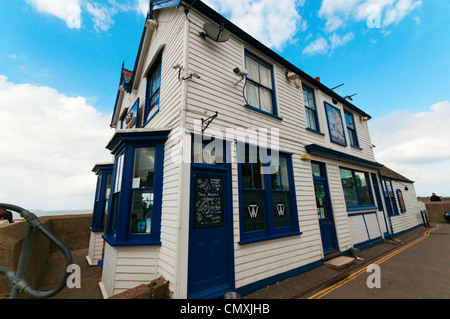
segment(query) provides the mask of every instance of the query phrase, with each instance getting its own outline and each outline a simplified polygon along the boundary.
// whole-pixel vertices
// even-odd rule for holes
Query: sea
[[[92,214],[92,209],[88,209],[70,210],[51,210],[53,211],[36,210],[30,209],[29,211],[36,215],[38,217],[50,216],[69,215],[88,214]],[[24,219],[18,214],[19,213],[13,212],[13,216],[14,220],[19,220]]]

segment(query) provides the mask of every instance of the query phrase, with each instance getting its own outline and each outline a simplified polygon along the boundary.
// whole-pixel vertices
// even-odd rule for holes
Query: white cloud
[[[325,28],[327,32],[333,32],[345,25],[344,21],[366,21],[373,18],[378,18],[382,21],[381,25],[383,28],[395,24],[399,23],[416,8],[422,4],[422,0],[323,0],[318,16],[327,20]],[[374,15],[378,15],[378,17],[374,17]]]
[[[111,18],[118,12],[114,8],[110,8],[97,3],[87,3],[86,7],[88,11],[92,16],[92,20],[94,21],[96,30],[99,31],[99,30],[106,31],[114,24],[114,20]]]
[[[386,27],[392,24],[397,24],[400,22],[417,7],[421,5],[422,5],[422,1],[404,0],[399,0],[395,5],[387,10],[384,21],[383,22],[383,26]]]
[[[320,37],[311,43],[303,50],[303,54],[309,55],[320,54],[326,54],[332,51],[338,47],[345,45],[348,42],[354,39],[354,34],[351,32],[341,36],[335,33],[329,36],[328,40],[322,37]]]
[[[393,112],[382,117],[376,118],[369,122],[372,141],[376,146],[374,150],[376,159],[387,166],[412,180],[416,181],[416,189],[419,195],[430,195],[433,191],[441,195],[450,196],[450,177],[448,173],[450,166],[450,131],[448,127],[448,120],[450,116],[450,101],[444,101],[432,105],[428,111],[424,112],[412,113],[406,110]]]
[[[303,50],[303,54],[309,55],[320,54],[325,54],[329,51],[329,46],[328,42],[325,38],[321,37],[311,43]]]
[[[280,0],[276,1],[270,0],[256,0],[252,1],[232,0],[221,1],[217,0],[205,0],[204,2],[222,14],[227,16],[234,23],[248,33],[271,48],[281,50],[300,31],[306,30],[307,26],[297,9],[304,5],[304,0],[297,1],[287,0]]]
[[[82,97],[69,97],[49,87],[11,83],[6,76],[0,75],[0,146],[2,153],[0,160],[0,202],[15,204],[28,209],[83,209],[92,207],[95,188],[95,175],[90,171],[96,162],[111,161],[111,156],[105,147],[112,133],[109,127],[110,116],[99,112]]]
[[[25,0],[35,7],[38,12],[50,14],[55,16],[65,21],[69,28],[81,28],[81,9],[80,0]]]
[[[335,49],[336,48],[344,45],[354,39],[354,34],[351,32],[350,32],[341,37],[335,33],[334,34],[330,36],[331,49]]]

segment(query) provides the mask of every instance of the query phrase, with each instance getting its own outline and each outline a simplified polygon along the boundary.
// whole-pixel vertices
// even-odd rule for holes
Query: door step
[[[346,268],[350,266],[355,263],[356,259],[351,257],[341,256],[334,258],[324,262],[324,265],[337,270],[341,270]]]
[[[340,256],[343,254],[339,251],[334,251],[336,252],[333,252],[324,256],[325,257],[321,260],[326,261]]]

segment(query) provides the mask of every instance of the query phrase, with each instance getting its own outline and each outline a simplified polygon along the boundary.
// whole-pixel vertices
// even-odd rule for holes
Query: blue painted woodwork
[[[234,290],[234,262],[232,196],[231,179],[231,166],[229,162],[222,165],[199,163],[192,162],[191,169],[189,236],[188,279],[188,298],[220,298],[227,292]],[[229,143],[224,142],[224,159],[229,151]]]

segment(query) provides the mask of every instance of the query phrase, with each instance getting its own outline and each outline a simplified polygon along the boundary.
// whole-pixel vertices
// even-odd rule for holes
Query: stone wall
[[[88,248],[89,242],[89,235],[92,215],[89,214],[85,215],[77,215],[57,216],[39,217],[40,221],[52,232],[67,246],[69,250]],[[26,231],[27,225],[26,221],[20,221],[10,225],[0,226],[0,266],[9,268],[15,271],[18,264]],[[50,243],[48,239],[38,231],[34,230],[25,274],[25,278],[33,287],[37,288],[47,265],[47,261],[50,254],[58,250],[56,246]],[[0,298],[10,294],[11,286],[10,282],[5,279],[3,275],[0,275]]]

